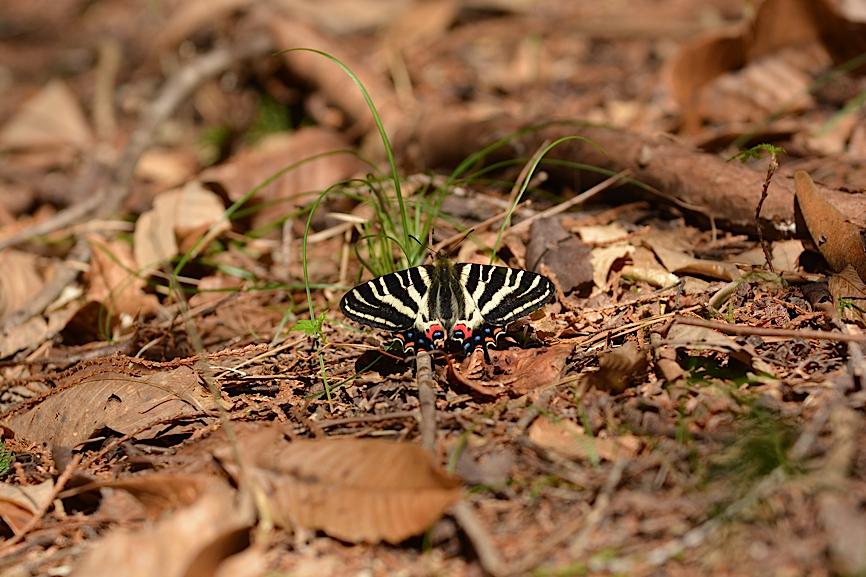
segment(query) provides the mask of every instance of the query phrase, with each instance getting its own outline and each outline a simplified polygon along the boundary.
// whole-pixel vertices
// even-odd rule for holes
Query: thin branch
[[[719,322],[689,317],[676,316],[674,322],[682,324],[717,330],[726,334],[742,336],[748,336],[752,335],[759,336],[824,340],[846,342],[866,342],[866,335],[850,334],[817,330],[795,329],[781,329],[765,327],[755,327],[743,325],[735,325]]]
[[[420,405],[420,425],[422,446],[431,454],[435,454],[436,436],[436,423],[435,390],[433,386],[432,358],[428,351],[418,351],[416,358],[416,380]]]

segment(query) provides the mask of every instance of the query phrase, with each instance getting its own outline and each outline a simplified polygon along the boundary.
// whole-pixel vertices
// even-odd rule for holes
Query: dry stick
[[[436,422],[435,391],[433,387],[432,358],[428,351],[418,351],[416,358],[416,380],[420,405],[420,421],[421,441],[422,445],[431,455],[435,455],[436,435]]]
[[[628,168],[611,176],[584,192],[570,199],[548,209],[531,216],[516,224],[510,227],[506,232],[513,233],[519,233],[529,228],[533,222],[554,216],[563,212],[574,206],[582,203],[603,191],[619,181],[627,177],[631,172]]]
[[[742,336],[748,336],[752,335],[759,336],[824,340],[847,342],[866,342],[866,335],[849,334],[817,330],[795,329],[782,329],[736,325],[688,317],[677,316],[673,321],[678,323],[717,330],[726,334]]]
[[[483,524],[467,502],[461,500],[451,508],[451,513],[472,543],[482,566],[487,573],[496,577],[501,577],[505,575],[504,566],[496,547],[492,542]],[[435,455],[436,429],[435,392],[433,385],[432,356],[426,351],[418,351],[416,358],[416,377],[420,406],[420,424],[422,445],[431,455]]]
[[[206,80],[222,72],[238,61],[268,52],[272,47],[272,41],[266,37],[259,37],[242,46],[217,49],[191,62],[168,81],[143,116],[115,167],[108,185],[82,202],[62,211],[52,218],[0,241],[0,249],[16,245],[71,225],[93,214],[102,217],[118,211],[130,191],[130,183],[139,158],[150,145],[158,128],[185,102],[196,88]],[[50,303],[54,301],[63,289],[74,281],[79,271],[64,265],[26,308],[3,320],[0,329],[4,331],[21,324],[42,312]],[[83,239],[79,239],[67,259],[86,261],[90,259],[90,248]]]
[[[771,272],[776,273],[772,263],[772,255],[769,243],[764,237],[762,227],[760,223],[760,215],[764,202],[768,195],[768,190],[773,176],[779,165],[775,152],[770,152],[770,160],[766,176],[762,188],[761,197],[756,207],[755,216],[755,223],[757,235],[763,251],[768,268]]]
[[[23,540],[25,536],[38,526],[67,482],[77,468],[82,458],[82,454],[75,454],[64,470],[58,478],[49,496],[27,524],[20,531],[4,544],[0,548],[0,555],[4,552]]]

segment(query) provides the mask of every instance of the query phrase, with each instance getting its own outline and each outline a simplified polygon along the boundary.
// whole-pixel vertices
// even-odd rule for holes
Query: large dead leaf
[[[54,483],[52,479],[47,479],[41,483],[33,485],[16,485],[8,483],[0,483],[0,518],[17,534],[33,517],[40,509],[47,505],[52,496]]]
[[[210,490],[191,506],[180,510],[156,523],[137,530],[115,529],[94,546],[74,568],[71,575],[81,577],[112,577],[121,573],[128,577],[179,577],[213,575],[227,559],[245,549],[250,541],[248,531],[254,521],[254,510],[250,503],[224,484],[215,484]]]
[[[72,145],[79,149],[84,149],[92,144],[93,138],[80,106],[72,93],[61,80],[50,81],[39,93],[24,104],[21,110],[0,131],[0,149],[4,150]]]
[[[200,182],[193,181],[179,189],[165,192],[156,197],[153,209],[141,215],[136,224],[134,235],[134,248],[135,260],[142,274],[167,261],[184,251],[192,248],[207,231],[212,239],[221,232],[231,228],[230,223],[224,219],[225,208],[220,198],[214,193],[204,188]]]
[[[197,373],[189,367],[184,366],[171,370],[142,375],[121,371],[115,368],[94,365],[68,376],[61,385],[44,396],[3,416],[3,423],[19,436],[33,442],[62,447],[73,447],[85,441],[105,427],[122,434],[132,434],[153,424],[185,415],[214,410],[216,406],[212,396],[199,382]],[[139,438],[153,438],[161,431],[151,430],[141,432]]]
[[[803,170],[795,172],[795,205],[799,211],[808,230],[799,232],[808,234],[834,272],[840,272],[850,265],[854,268],[862,280],[866,281],[866,248],[860,229],[848,220],[845,215],[819,194],[810,176]]]
[[[451,383],[462,385],[482,395],[493,396],[508,394],[517,396],[539,388],[554,384],[559,380],[568,358],[575,346],[565,342],[541,349],[511,349],[500,351],[491,351],[492,365],[486,365],[479,351],[465,359],[460,366],[449,364],[448,376]]]
[[[241,448],[256,478],[270,497],[275,523],[285,527],[297,526],[321,530],[337,538],[352,542],[400,542],[427,529],[460,497],[460,482],[443,471],[432,461],[428,453],[418,445],[370,439],[340,439],[285,441],[279,429],[272,427],[241,441]],[[229,450],[220,450],[217,455],[229,459]]]

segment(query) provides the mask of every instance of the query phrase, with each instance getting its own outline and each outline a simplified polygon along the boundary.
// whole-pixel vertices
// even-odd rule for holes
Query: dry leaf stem
[[[422,446],[435,457],[436,433],[436,423],[435,390],[433,386],[432,357],[427,351],[418,351],[416,358],[416,377],[420,406],[420,429]]]

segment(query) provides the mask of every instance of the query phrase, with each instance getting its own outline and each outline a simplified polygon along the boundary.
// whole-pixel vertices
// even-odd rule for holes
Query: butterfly
[[[543,275],[515,268],[469,263],[454,263],[438,254],[433,264],[415,267],[384,275],[354,287],[341,298],[340,307],[346,316],[357,322],[396,333],[395,338],[405,352],[444,348],[449,341],[455,342],[467,355],[480,347],[489,363],[488,349],[496,346],[505,334],[504,327],[513,321],[531,313],[553,299],[555,293],[553,283]]]

